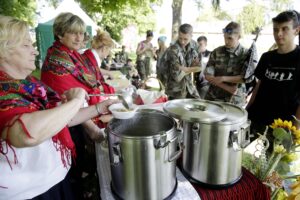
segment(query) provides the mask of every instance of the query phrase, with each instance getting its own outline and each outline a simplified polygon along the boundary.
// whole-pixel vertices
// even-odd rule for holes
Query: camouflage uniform
[[[233,50],[229,49],[224,46],[219,47],[214,50],[211,54],[204,73],[209,73],[209,70],[213,69],[214,73],[213,76],[235,76],[240,75],[245,76],[246,68],[244,64],[247,54],[248,50],[239,44],[237,48]],[[214,85],[210,85],[207,93],[204,99],[211,100],[215,100],[233,103],[234,105],[244,106],[246,102],[246,90],[245,83],[236,84],[238,87],[236,95],[234,95]],[[235,83],[226,83],[229,85],[236,85]]]
[[[198,55],[197,45],[193,44],[196,42],[191,41],[184,50],[178,42],[171,46],[166,50],[168,51],[167,58],[167,67],[168,65],[167,73],[168,73],[166,85],[166,93],[170,99],[179,99],[183,98],[192,97],[199,98],[199,95],[192,81],[191,74],[187,74],[179,69],[180,66],[191,67],[193,61]]]
[[[123,51],[122,51],[120,52],[119,53],[119,61],[124,64],[126,64],[128,59],[128,55],[127,52]]]

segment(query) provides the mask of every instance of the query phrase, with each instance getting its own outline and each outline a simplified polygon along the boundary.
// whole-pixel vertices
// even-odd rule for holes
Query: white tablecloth
[[[111,178],[110,163],[109,158],[108,149],[97,143],[95,146],[96,150],[97,167],[97,171],[99,176],[99,180],[101,193],[101,199],[104,200],[113,200],[115,199],[112,194],[111,189],[110,182],[111,184]],[[182,174],[178,168],[176,168],[176,175],[178,183],[177,189],[174,196],[173,196],[172,200],[200,200],[200,198],[196,191],[190,183]]]

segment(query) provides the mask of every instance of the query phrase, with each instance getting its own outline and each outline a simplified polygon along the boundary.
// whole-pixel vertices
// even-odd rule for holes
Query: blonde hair
[[[69,12],[65,12],[67,13],[62,13],[58,15],[55,19],[53,26],[53,32],[55,40],[59,40],[59,36],[63,37],[66,32],[74,33],[78,33],[80,32],[84,33],[86,30],[86,26],[83,20],[79,17]]]
[[[0,15],[0,58],[4,58],[5,57],[18,47],[19,47],[26,37],[29,31],[28,25],[26,22],[13,18],[14,17]]]
[[[93,37],[92,44],[92,48],[94,49],[98,49],[106,46],[107,47],[113,48],[114,47],[114,43],[109,33],[105,31],[97,30],[97,34]]]

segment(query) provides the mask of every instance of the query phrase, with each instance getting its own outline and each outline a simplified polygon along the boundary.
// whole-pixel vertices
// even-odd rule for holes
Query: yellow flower
[[[286,150],[283,145],[276,145],[274,148],[274,152],[277,153],[285,153],[286,151]]]
[[[284,120],[283,127],[283,128],[287,128],[288,130],[292,130],[293,124],[292,126],[292,121],[290,121]]]
[[[300,138],[300,129],[293,131],[293,135],[294,135],[296,139]]]
[[[283,122],[280,118],[278,119],[276,121],[276,118],[270,127],[274,129],[275,128],[279,127]]]
[[[291,162],[297,160],[298,157],[296,153],[289,153],[285,155],[282,159],[283,160],[286,162]]]

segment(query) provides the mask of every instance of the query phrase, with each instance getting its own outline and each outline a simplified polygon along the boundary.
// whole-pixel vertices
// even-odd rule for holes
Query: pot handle
[[[246,148],[250,143],[250,137],[252,137],[251,133],[250,132],[250,125],[251,123],[249,119],[245,124],[243,124],[241,128],[242,136],[242,142],[240,146],[242,147],[240,148]]]
[[[235,130],[234,131],[230,131],[229,140],[229,146],[232,146],[233,150],[236,151],[240,151],[244,148],[248,146],[250,143],[250,138],[251,136],[249,128],[250,126],[250,121],[247,121],[246,123],[242,125],[240,130],[239,131]],[[241,133],[241,137],[240,140],[243,141],[239,143],[239,133]]]
[[[115,166],[119,164],[122,160],[121,150],[120,147],[120,143],[114,143],[112,146],[112,152],[113,158],[113,162],[110,162],[112,163],[110,164]]]
[[[177,129],[177,136],[173,138],[173,139],[168,142],[168,160],[169,162],[173,162],[174,160],[178,159],[181,154],[183,150],[182,143],[181,145],[180,139],[182,135],[183,131],[181,129]],[[170,150],[169,146],[170,146],[169,144],[177,140],[178,142],[179,150],[175,152],[174,152],[172,156],[170,156],[170,152],[169,148]]]
[[[200,132],[200,125],[197,121],[196,123],[193,123],[192,128],[193,142],[195,144],[197,144],[199,142]]]
[[[238,136],[239,132],[236,130],[232,131],[230,131],[229,140],[229,146],[233,146],[232,147],[234,151],[238,151],[242,150],[242,149],[238,142]]]

